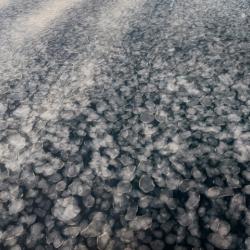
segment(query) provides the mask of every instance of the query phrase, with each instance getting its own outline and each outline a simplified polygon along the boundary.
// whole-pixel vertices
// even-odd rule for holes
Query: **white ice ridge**
[[[11,2],[8,0],[0,0],[0,9],[3,8],[4,8]]]
[[[84,1],[82,0],[50,0],[45,3],[41,5],[38,9],[26,15],[20,17],[16,19],[16,20],[12,26],[10,32],[10,38],[11,42],[18,43],[19,45],[25,41],[25,39],[31,38],[36,35],[43,31],[44,29],[48,28],[50,24],[64,14],[66,10],[67,10]],[[1,8],[1,3],[0,6]]]

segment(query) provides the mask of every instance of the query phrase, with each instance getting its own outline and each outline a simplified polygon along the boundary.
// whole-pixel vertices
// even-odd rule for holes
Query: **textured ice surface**
[[[250,212],[249,208],[250,182],[250,93],[249,0],[191,0],[183,1],[161,0],[95,0],[91,1],[69,0],[20,0],[14,1],[0,0],[0,249],[22,250],[26,249],[95,250],[204,250],[230,249],[241,250],[250,249]]]

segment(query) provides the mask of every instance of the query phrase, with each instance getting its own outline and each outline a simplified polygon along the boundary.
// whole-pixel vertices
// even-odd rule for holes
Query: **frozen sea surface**
[[[21,250],[27,249],[42,250],[191,250],[250,249],[250,0],[50,0],[0,0],[0,249]]]

